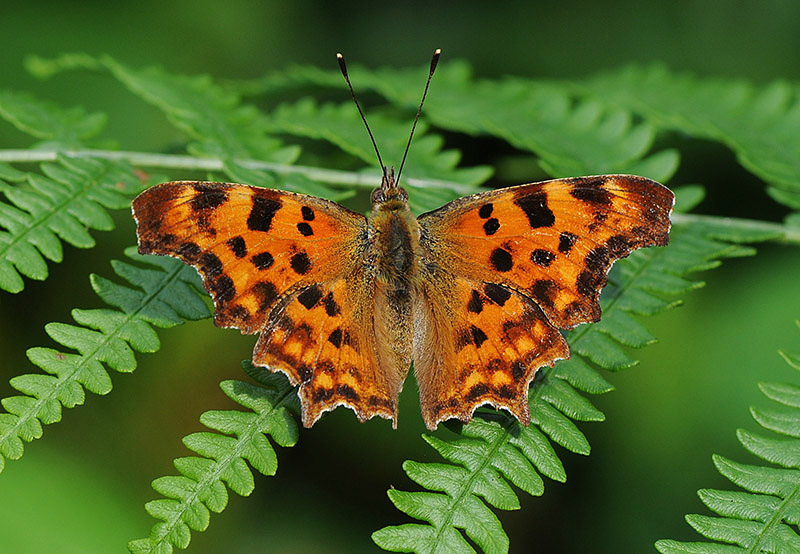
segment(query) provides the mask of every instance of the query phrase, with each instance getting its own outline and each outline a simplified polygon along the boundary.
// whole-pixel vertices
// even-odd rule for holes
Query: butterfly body
[[[638,247],[667,244],[673,196],[664,186],[639,176],[613,175],[553,180],[485,192],[458,199],[416,218],[409,209],[406,192],[395,183],[391,170],[372,196],[373,206],[369,218],[329,201],[306,195],[226,183],[173,182],[155,186],[134,199],[133,212],[137,221],[140,252],[174,256],[197,267],[215,301],[215,324],[260,334],[252,358],[254,364],[285,373],[299,388],[305,426],[312,426],[322,413],[342,404],[353,409],[362,421],[377,415],[397,421],[397,398],[412,362],[419,385],[422,414],[429,429],[450,417],[469,422],[475,409],[486,403],[509,411],[524,424],[529,424],[528,388],[538,368],[569,357],[569,349],[559,330],[600,319],[599,294],[612,263]]]

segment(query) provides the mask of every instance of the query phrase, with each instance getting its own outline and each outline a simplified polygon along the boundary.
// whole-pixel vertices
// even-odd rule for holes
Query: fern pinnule
[[[764,430],[773,432],[768,435],[739,429],[736,436],[744,448],[759,458],[778,467],[738,463],[718,455],[713,455],[713,462],[720,473],[745,491],[727,491],[711,489],[701,489],[698,494],[703,503],[720,517],[692,514],[686,516],[686,520],[698,533],[715,542],[681,542],[673,540],[659,540],[655,547],[664,554],[692,553],[740,552],[788,554],[800,551],[800,537],[797,527],[800,522],[800,386],[781,383],[760,383],[759,388],[772,403],[763,407],[750,407],[751,414]],[[780,352],[793,368],[800,370],[800,357]]]
[[[209,526],[211,512],[220,512],[226,507],[228,499],[227,488],[240,495],[247,496],[255,489],[254,477],[247,465],[264,475],[274,475],[277,470],[277,457],[268,437],[283,448],[293,446],[298,438],[297,422],[289,410],[295,409],[297,402],[296,391],[282,375],[259,373],[245,361],[248,372],[259,377],[262,386],[239,381],[223,381],[220,386],[227,396],[249,410],[212,410],[201,415],[200,422],[215,432],[199,432],[186,436],[183,441],[187,448],[199,455],[175,459],[175,467],[181,475],[161,477],[153,481],[153,489],[166,497],[147,503],[145,507],[149,514],[162,521],[154,525],[149,537],[132,541],[127,546],[132,553],[172,552],[174,547],[185,549],[189,544],[192,530],[203,531]]]
[[[107,394],[113,388],[107,368],[122,372],[132,372],[136,366],[134,351],[153,352],[159,348],[159,341],[151,326],[170,327],[186,321],[210,317],[209,309],[197,293],[201,288],[199,277],[193,269],[175,260],[140,256],[132,249],[127,251],[128,256],[151,267],[145,268],[117,261],[113,264],[116,274],[128,281],[133,287],[122,285],[95,275],[91,279],[94,290],[106,303],[119,309],[73,310],[72,315],[78,325],[51,323],[44,328],[51,338],[69,351],[37,346],[28,350],[28,358],[48,374],[23,374],[11,379],[10,385],[23,394],[2,399],[2,404],[8,413],[0,414],[0,472],[4,466],[5,458],[18,459],[23,455],[24,443],[42,437],[42,424],[51,424],[61,420],[61,406],[71,408],[84,402],[86,389],[96,394]]]

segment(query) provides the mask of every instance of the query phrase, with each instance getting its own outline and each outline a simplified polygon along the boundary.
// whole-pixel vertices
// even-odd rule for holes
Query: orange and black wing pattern
[[[649,179],[624,175],[609,175],[547,181],[507,188],[457,199],[437,210],[419,216],[421,244],[426,260],[424,280],[429,290],[454,289],[444,313],[429,312],[433,329],[447,329],[453,348],[438,345],[440,362],[455,376],[465,373],[465,367],[485,365],[485,357],[505,374],[510,372],[527,401],[527,388],[538,367],[568,356],[568,348],[554,337],[555,328],[567,329],[600,319],[599,296],[613,262],[640,247],[667,245],[674,196],[669,189]],[[494,385],[488,377],[478,384],[454,377],[453,389],[461,389],[460,417],[486,402],[508,408],[523,422],[527,421],[518,392],[512,399],[501,394],[502,386]],[[440,393],[428,392],[431,424],[449,417]],[[437,365],[424,362],[437,357],[427,352],[414,366],[422,382],[437,382],[427,374]],[[473,338],[470,348],[458,348],[471,334]],[[449,390],[447,383],[438,388]]]

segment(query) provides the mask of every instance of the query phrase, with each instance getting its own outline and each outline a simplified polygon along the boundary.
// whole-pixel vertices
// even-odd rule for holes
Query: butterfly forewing
[[[674,198],[670,190],[649,179],[622,175],[555,180],[513,187],[457,199],[437,210],[420,216],[419,221],[423,231],[423,246],[434,259],[442,259],[455,274],[473,279],[501,284],[519,290],[537,302],[552,323],[559,328],[570,328],[582,323],[599,320],[599,291],[606,283],[606,275],[614,261],[643,246],[668,244],[669,216]]]

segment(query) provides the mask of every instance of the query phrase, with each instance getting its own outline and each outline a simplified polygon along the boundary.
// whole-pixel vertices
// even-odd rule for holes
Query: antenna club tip
[[[441,54],[442,50],[441,48],[437,48],[434,52],[435,57],[436,56],[439,56]]]
[[[338,52],[336,54],[337,59],[343,59],[343,57],[342,53]]]

